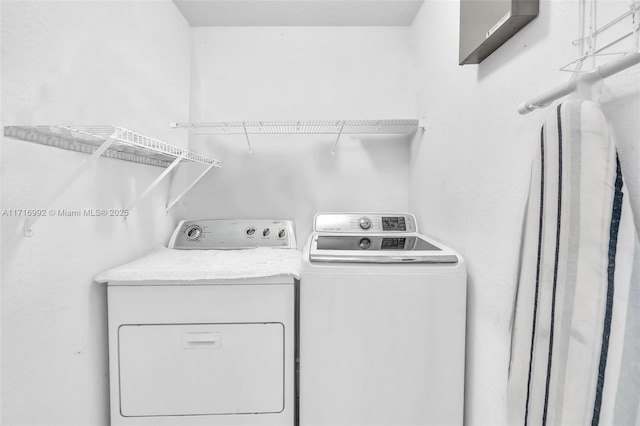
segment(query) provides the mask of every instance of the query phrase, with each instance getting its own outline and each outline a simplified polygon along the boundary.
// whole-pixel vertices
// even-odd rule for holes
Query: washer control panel
[[[274,220],[260,219],[256,220],[210,219],[203,220],[184,220],[180,222],[168,244],[168,248],[179,249],[197,249],[201,250],[212,249],[239,249],[263,247],[296,248],[295,228],[292,220]]]
[[[416,220],[413,214],[403,213],[320,213],[315,216],[314,223],[314,231],[319,232],[344,233],[361,233],[365,232],[378,233],[392,232],[395,233],[413,233],[417,232]]]

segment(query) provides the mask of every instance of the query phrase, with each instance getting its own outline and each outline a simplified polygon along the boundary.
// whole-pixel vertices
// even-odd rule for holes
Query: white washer
[[[300,292],[300,426],[335,425],[463,425],[466,295],[466,268],[461,256],[443,245],[417,233],[416,220],[411,214],[320,214],[315,216],[314,229],[304,248]]]
[[[168,247],[159,249],[141,259],[98,275],[96,280],[108,283],[108,304],[111,425],[293,425],[296,417],[295,398],[295,299],[301,254],[296,249],[293,223],[289,221],[265,220],[201,220],[180,222]]]

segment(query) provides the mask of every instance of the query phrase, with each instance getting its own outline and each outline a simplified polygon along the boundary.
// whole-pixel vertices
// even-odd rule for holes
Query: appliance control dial
[[[371,247],[371,240],[368,238],[362,238],[359,242],[359,247],[362,249],[367,249]]]
[[[366,230],[370,229],[372,225],[372,222],[370,218],[366,217],[360,217],[362,218],[358,219],[358,225],[361,229]]]
[[[270,235],[270,229],[268,228],[264,228],[262,232],[262,234],[265,238],[266,237]]]
[[[256,228],[252,226],[246,229],[246,233],[249,237],[250,236],[254,235]]]
[[[191,241],[195,241],[199,239],[202,235],[202,229],[200,226],[196,225],[191,225],[186,228],[184,233],[187,240]]]
[[[286,235],[286,230],[284,229],[280,229],[277,234],[279,238],[284,238]]]

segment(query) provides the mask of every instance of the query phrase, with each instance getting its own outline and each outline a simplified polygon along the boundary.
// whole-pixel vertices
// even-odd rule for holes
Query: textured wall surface
[[[458,67],[458,1],[427,1],[411,28],[190,28],[171,1],[2,2],[2,125],[59,124],[117,124],[222,159],[224,167],[209,174],[171,215],[164,214],[165,201],[185,184],[186,171],[158,188],[127,218],[50,217],[39,220],[30,239],[22,236],[23,217],[2,216],[2,423],[13,425],[108,425],[108,393],[105,289],[91,280],[97,272],[130,260],[167,241],[177,217],[271,217],[296,219],[301,245],[311,227],[312,215],[320,211],[409,210],[417,215],[421,231],[452,246],[465,256],[469,268],[466,421],[475,425],[505,424],[509,337],[522,219],[535,141],[547,110],[519,116],[518,104],[566,81],[570,75],[557,70],[578,55],[571,42],[578,37],[578,1],[541,1],[540,16],[479,65]],[[426,132],[411,143],[401,138],[343,137],[334,156],[330,155],[334,136],[252,136],[253,155],[248,153],[244,136],[188,136],[186,131],[168,129],[169,121],[412,118],[426,116]],[[86,156],[2,137],[2,209],[38,208],[43,201]],[[592,96],[601,101],[616,139],[637,224],[640,229],[639,66],[606,81]],[[51,208],[125,208],[162,170],[152,167],[101,158]],[[598,6],[600,24],[626,8],[627,1],[609,0]],[[203,168],[194,164],[187,173],[195,177]]]
[[[417,98],[414,69],[407,40],[409,28],[320,28],[288,27],[248,28],[198,28],[192,30],[191,121],[209,121],[416,118]],[[335,155],[330,154],[336,137],[331,135],[279,136],[251,136],[253,154],[249,154],[244,135],[230,136],[192,136],[190,142],[195,149],[209,153],[223,161],[224,169],[212,173],[188,195],[187,206],[191,217],[267,217],[296,219],[300,245],[309,233],[314,213],[322,211],[406,211],[409,155],[409,137],[342,137]]]
[[[418,89],[421,97],[420,114],[428,117],[424,138],[412,145],[409,197],[410,210],[416,213],[423,231],[447,243],[461,252],[468,262],[469,273],[466,401],[466,422],[475,425],[506,424],[506,387],[508,370],[511,314],[516,281],[522,217],[527,193],[531,163],[540,128],[548,109],[522,116],[516,111],[519,104],[567,81],[571,74],[557,70],[579,56],[571,42],[579,37],[578,2],[541,1],[539,16],[479,65],[458,66],[459,4],[455,1],[426,2],[412,28],[412,45],[420,79]],[[617,141],[636,215],[636,223],[640,223],[640,161],[638,112],[640,108],[640,69],[636,67],[605,82],[600,98]],[[598,21],[600,25],[628,9],[628,1],[598,2]],[[617,51],[631,49],[631,43],[619,45]],[[630,24],[618,31],[630,31]],[[598,98],[600,91],[594,91],[594,99]]]
[[[106,288],[92,281],[95,273],[133,259],[167,240],[176,218],[163,212],[169,196],[185,184],[185,172],[164,183],[138,205],[126,222],[116,217],[46,217],[34,224],[32,238],[22,236],[23,217],[2,216],[2,425],[107,425],[109,420],[106,302]],[[189,27],[170,0],[148,2],[2,1],[2,125],[73,124],[116,124],[174,144],[186,146],[187,136],[169,129],[169,121],[187,120],[189,88]],[[82,154],[2,137],[2,210],[36,208],[89,156]],[[162,172],[161,168],[101,158],[52,205],[52,209],[124,209]]]

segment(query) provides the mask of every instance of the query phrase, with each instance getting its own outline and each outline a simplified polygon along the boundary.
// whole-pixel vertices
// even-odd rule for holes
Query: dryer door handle
[[[183,333],[183,349],[194,349],[217,348],[221,348],[221,333],[217,332],[192,332],[188,333]]]

